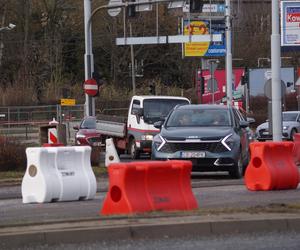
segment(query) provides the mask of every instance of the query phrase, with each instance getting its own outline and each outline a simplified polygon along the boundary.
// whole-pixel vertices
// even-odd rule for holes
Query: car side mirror
[[[132,114],[136,116],[137,122],[138,123],[140,123],[140,119],[143,115],[143,110],[144,112],[143,108],[135,108],[132,112]]]
[[[143,108],[136,108],[132,111],[133,115],[140,117],[143,116],[143,110],[144,112]]]
[[[243,121],[242,119],[239,123],[240,128],[247,128],[249,126],[249,122],[247,121]]]
[[[158,121],[153,124],[155,128],[160,129],[161,129],[164,121],[160,121],[162,120]]]
[[[73,128],[75,131],[79,131],[79,127],[80,126],[76,125],[74,126],[73,127]]]

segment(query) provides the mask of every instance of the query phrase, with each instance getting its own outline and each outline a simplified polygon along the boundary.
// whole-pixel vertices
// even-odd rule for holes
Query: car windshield
[[[283,113],[283,118],[282,116],[283,121],[296,121],[298,114],[296,113]]]
[[[228,110],[220,109],[189,109],[187,110],[181,109],[177,110],[175,110],[170,116],[167,122],[166,127],[192,127],[199,126],[203,127],[218,126],[230,126],[230,123],[229,114]]]
[[[181,105],[188,104],[190,103],[186,100],[182,99],[183,100],[173,99],[145,99],[143,104],[144,112],[144,120],[146,123],[153,124],[153,123],[166,118],[169,113],[176,105]]]
[[[82,122],[82,123],[80,127],[80,128],[85,129],[96,129],[96,119],[90,118],[86,119]]]

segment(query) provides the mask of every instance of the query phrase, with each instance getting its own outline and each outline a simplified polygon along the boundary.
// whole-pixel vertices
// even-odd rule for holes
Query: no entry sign
[[[92,79],[89,79],[84,82],[84,87],[85,93],[91,96],[96,96],[98,92],[98,86],[96,80]]]

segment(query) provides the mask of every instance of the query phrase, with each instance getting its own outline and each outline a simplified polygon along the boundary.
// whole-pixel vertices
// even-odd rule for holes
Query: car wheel
[[[291,131],[290,138],[291,141],[294,141],[294,137],[295,133],[297,133],[296,129],[294,127]]]
[[[229,175],[233,178],[238,179],[242,178],[244,170],[243,164],[242,153],[240,152],[238,161],[236,163],[233,167],[233,169],[229,171]]]
[[[139,152],[136,147],[135,139],[131,139],[130,141],[129,148],[129,152],[132,160],[133,159],[138,159],[139,157]]]

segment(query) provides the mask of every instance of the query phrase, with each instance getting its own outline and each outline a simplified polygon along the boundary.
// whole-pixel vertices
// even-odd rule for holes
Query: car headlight
[[[153,140],[153,142],[158,152],[162,147],[163,147],[166,142],[164,138],[160,135],[156,136],[155,136]]]
[[[289,126],[283,126],[283,130],[288,130],[289,128]]]
[[[153,139],[153,135],[147,134],[145,135],[143,135],[141,136],[141,140],[147,140],[152,141]]]
[[[230,135],[225,136],[221,142],[229,151],[231,151],[234,144],[234,141],[232,137],[232,134],[228,134]]]
[[[82,138],[86,138],[86,136],[81,134],[80,134],[76,135],[76,137],[77,139]]]

